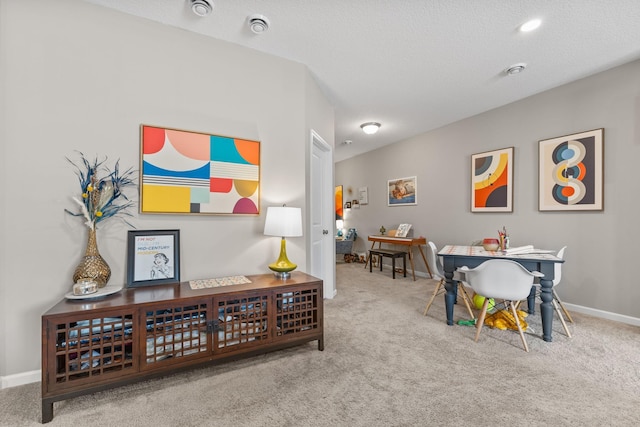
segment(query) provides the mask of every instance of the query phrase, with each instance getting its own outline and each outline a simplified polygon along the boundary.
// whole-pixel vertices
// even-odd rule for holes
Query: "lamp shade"
[[[281,207],[268,207],[267,212],[264,230],[264,235],[284,237],[291,237],[302,236],[302,225],[301,208],[283,206]]]

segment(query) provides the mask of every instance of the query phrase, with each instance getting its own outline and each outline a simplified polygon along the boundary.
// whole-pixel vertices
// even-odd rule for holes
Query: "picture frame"
[[[407,237],[408,233],[412,226],[412,224],[408,224],[404,223],[406,224],[400,224],[397,229],[396,232],[395,237]]]
[[[221,215],[260,215],[261,168],[260,159],[260,141],[142,124],[140,128],[140,213],[198,214]]]
[[[591,130],[539,141],[539,211],[604,211],[604,128]]]
[[[514,147],[500,149],[474,154],[471,157],[471,212],[513,212],[513,195]]]
[[[347,201],[344,206],[345,209],[351,209],[351,202]]]
[[[362,205],[364,205],[368,204],[368,188],[366,187],[360,187],[358,190],[359,199],[359,203]]]
[[[344,218],[343,203],[343,185],[339,185],[335,187],[335,195],[334,193],[335,201],[335,220],[343,220]]]
[[[357,199],[353,199],[351,203],[352,210],[353,209],[359,209],[360,207],[359,200]]]
[[[387,194],[388,206],[398,206],[417,205],[417,176],[411,176],[409,177],[399,178],[388,180],[387,186],[388,190]]]
[[[127,287],[138,287],[168,284],[176,284],[180,282],[180,230],[129,230],[127,242]]]

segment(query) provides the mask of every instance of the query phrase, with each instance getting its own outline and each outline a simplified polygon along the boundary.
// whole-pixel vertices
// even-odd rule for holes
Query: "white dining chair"
[[[428,242],[427,256],[428,264],[435,267],[435,271],[431,272],[434,279],[439,280],[430,299],[429,299],[422,315],[426,316],[429,309],[436,297],[437,296],[446,292],[445,286],[446,280],[442,264],[437,256],[438,251],[436,245],[431,241]],[[460,273],[454,272],[453,280],[458,282],[458,295],[461,296],[464,302],[471,319],[476,318],[471,308],[471,300],[464,286],[464,276]]]
[[[476,293],[485,297],[484,303],[476,325],[475,341],[477,342],[484,323],[490,298],[504,300],[506,306],[510,308],[523,344],[525,351],[529,351],[522,327],[518,316],[516,303],[525,299],[529,296],[535,278],[545,277],[542,273],[535,271],[531,272],[515,261],[502,259],[490,259],[472,269],[465,266],[459,268],[458,271],[464,274],[466,281]]]

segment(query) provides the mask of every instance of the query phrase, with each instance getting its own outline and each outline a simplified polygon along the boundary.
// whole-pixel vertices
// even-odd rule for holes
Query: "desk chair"
[[[459,268],[458,271],[464,274],[467,282],[476,293],[485,297],[484,303],[476,327],[475,341],[477,342],[484,323],[490,298],[504,300],[506,306],[510,308],[523,344],[525,351],[529,351],[527,343],[517,313],[516,303],[528,297],[535,278],[545,277],[542,273],[535,271],[531,272],[516,261],[500,259],[490,259],[472,269],[465,266]]]
[[[431,241],[427,242],[428,247],[427,254],[428,264],[435,267],[437,271],[432,271],[433,279],[440,279],[433,293],[424,310],[423,315],[426,316],[429,309],[437,295],[443,294],[446,290],[444,285],[446,281],[443,268],[441,263],[437,256],[438,251],[436,245]],[[453,280],[458,282],[458,294],[461,295],[468,311],[471,319],[475,318],[470,305],[471,300],[463,284],[464,276],[458,272],[454,272]]]

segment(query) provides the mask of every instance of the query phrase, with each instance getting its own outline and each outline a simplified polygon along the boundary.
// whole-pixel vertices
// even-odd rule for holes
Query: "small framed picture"
[[[128,231],[127,260],[127,287],[151,286],[165,284],[175,284],[180,282],[180,257],[179,230],[147,230],[141,231]]]
[[[347,209],[351,209],[351,202],[346,202],[344,208]]]
[[[388,206],[418,205],[416,196],[417,190],[417,176],[411,176],[413,177],[408,177],[388,180]]]
[[[363,205],[369,204],[368,203],[368,188],[366,187],[360,187],[358,191],[359,193],[359,203]]]

